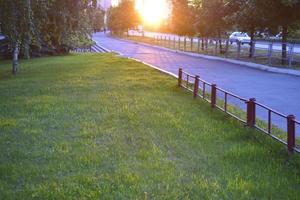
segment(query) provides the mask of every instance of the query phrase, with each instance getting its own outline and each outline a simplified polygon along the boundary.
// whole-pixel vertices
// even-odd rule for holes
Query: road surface
[[[257,101],[266,105],[286,115],[293,114],[300,117],[300,77],[289,75],[273,73],[249,68],[241,65],[228,63],[228,62],[212,60],[185,55],[157,48],[111,38],[101,33],[97,33],[93,35],[93,39],[100,45],[108,49],[119,52],[124,56],[134,58],[156,66],[177,75],[179,67],[182,67],[184,71],[194,75],[200,75],[201,78],[212,83],[216,83],[220,87],[233,93],[245,98],[250,98],[255,97]],[[286,121],[273,116],[272,121],[286,130]],[[260,110],[257,111],[259,117],[266,120],[267,112]],[[297,135],[300,136],[300,127],[297,126]],[[239,105],[245,110],[245,106]]]

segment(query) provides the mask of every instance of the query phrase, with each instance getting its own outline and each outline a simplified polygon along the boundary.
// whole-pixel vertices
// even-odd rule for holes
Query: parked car
[[[6,38],[5,36],[0,33],[0,41],[3,40],[7,39]]]
[[[233,42],[244,44],[250,44],[251,39],[248,35],[247,33],[241,32],[234,32],[229,36],[229,40],[232,45]]]
[[[9,54],[9,50],[8,47],[9,49],[9,44],[7,39],[4,35],[0,34],[0,57],[4,57],[8,55]]]

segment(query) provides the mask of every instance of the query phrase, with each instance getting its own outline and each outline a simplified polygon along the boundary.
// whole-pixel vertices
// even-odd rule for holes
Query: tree
[[[268,24],[270,28],[276,29],[280,28],[282,33],[282,64],[286,64],[287,54],[287,45],[286,45],[288,38],[290,29],[293,29],[300,20],[300,0],[269,0],[268,2],[268,6],[269,10],[277,11],[275,12],[268,12]]]
[[[108,12],[108,26],[112,33],[116,33],[119,34],[123,32],[128,30],[129,28],[133,28],[137,26],[138,25],[140,21],[140,17],[138,13],[135,9],[135,6],[133,1],[127,0],[122,0],[118,5],[118,6],[110,8]]]
[[[200,31],[205,33],[207,37],[208,36],[217,37],[221,38],[221,37],[225,32],[229,26],[230,25],[226,19],[226,16],[228,16],[228,12],[227,2],[224,0],[194,0],[193,3],[194,5],[197,9],[197,23],[201,25],[200,27],[206,31],[200,30]]]
[[[196,18],[196,22],[197,30],[203,38],[204,37],[215,37],[219,38],[220,53],[223,53],[222,47],[222,43],[221,39],[223,35],[226,35],[226,31],[231,25],[227,19],[226,18],[232,10],[227,5],[228,2],[225,0],[195,0],[192,2],[197,11]]]
[[[226,18],[227,21],[233,25],[238,26],[239,30],[245,32],[249,32],[251,40],[250,43],[249,57],[251,58],[253,55],[252,56],[254,46],[253,43],[254,38],[256,30],[257,31],[263,30],[266,28],[267,24],[265,13],[268,8],[268,1],[254,0],[229,0],[228,4],[226,6],[231,10]]]
[[[0,21],[2,25],[2,29],[3,33],[7,36],[11,45],[11,47],[13,54],[12,73],[16,75],[19,54],[21,42],[24,37],[24,31],[26,34],[28,26],[28,23],[26,23],[28,20],[28,13],[31,12],[26,9],[30,9],[30,6],[26,5],[25,6],[25,1],[12,0],[8,1],[4,0],[0,0]],[[31,1],[26,1],[26,3],[27,3]]]
[[[171,19],[172,28],[173,32],[181,36],[193,36],[195,33],[195,28],[194,24],[195,20],[194,10],[193,7],[189,6],[189,4],[188,0],[172,0],[172,21]]]
[[[91,20],[88,12],[96,6],[96,0],[13,0],[0,0],[0,23],[2,26],[2,31],[9,41],[13,59],[12,70],[13,74],[16,74],[19,55],[22,55],[26,58],[30,58],[30,54],[37,53],[41,54],[50,53],[54,54],[59,53],[65,53],[78,44],[74,43],[75,39],[70,42],[70,38],[75,38],[81,40],[87,41],[92,30]]]
[[[105,11],[101,9],[97,8],[92,8],[92,10],[91,8],[89,12],[90,14],[90,19],[92,26],[92,27],[94,31],[98,31],[102,29],[103,27],[104,29],[104,23]]]

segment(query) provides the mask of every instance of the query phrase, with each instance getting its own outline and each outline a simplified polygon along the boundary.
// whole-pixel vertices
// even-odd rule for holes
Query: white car
[[[6,37],[0,33],[0,40],[2,40],[6,39]]]
[[[234,32],[229,36],[229,40],[232,45],[233,42],[244,44],[250,44],[251,40],[251,39],[248,35],[247,33],[241,32]]]

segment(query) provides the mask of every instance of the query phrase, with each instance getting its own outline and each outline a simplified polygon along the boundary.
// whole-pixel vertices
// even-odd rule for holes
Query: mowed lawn
[[[286,149],[261,133],[245,127],[217,110],[211,110],[210,105],[200,100],[193,100],[192,95],[176,86],[176,80],[142,64],[110,54],[75,54],[67,56],[43,58],[21,61],[19,73],[15,76],[10,75],[10,61],[0,61],[0,199],[218,199],[300,199],[300,155],[288,156]]]

